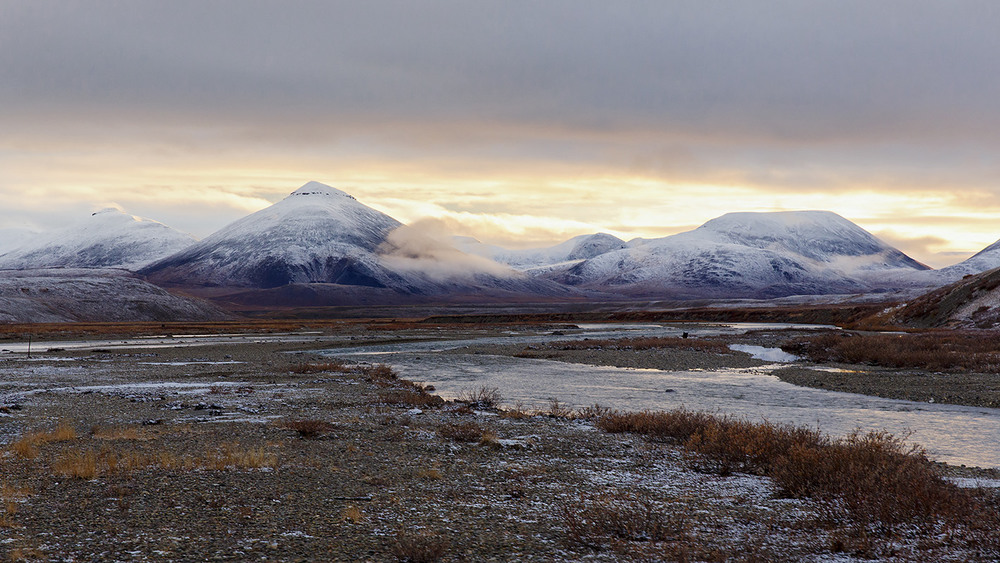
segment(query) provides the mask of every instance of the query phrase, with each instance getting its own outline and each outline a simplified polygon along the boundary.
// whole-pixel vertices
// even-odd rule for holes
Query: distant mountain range
[[[769,298],[799,295],[854,294],[936,287],[1000,265],[1000,241],[960,264],[939,270],[929,269],[841,216],[825,211],[725,214],[691,231],[661,238],[625,241],[604,233],[579,236],[552,247],[515,251],[464,237],[437,241],[331,187],[312,181],[275,204],[235,222],[200,241],[156,222],[109,209],[61,229],[0,246],[0,268],[21,271],[42,268],[119,268],[134,272],[151,283],[224,302],[284,306],[450,302],[509,302],[628,299]]]
[[[272,290],[255,293],[268,302],[280,304],[283,293],[296,305],[301,305],[303,292],[290,287],[307,284],[313,299],[322,304],[346,304],[357,300],[361,288],[369,288],[369,294],[398,301],[400,295],[415,300],[440,300],[479,295],[491,299],[529,296],[554,297],[569,295],[570,291],[552,282],[533,278],[504,265],[460,252],[453,247],[405,227],[400,222],[355,200],[350,194],[312,181],[269,207],[237,221],[184,250],[149,265],[138,272],[154,283],[193,290],[224,287],[246,295],[251,290]]]
[[[119,210],[110,208],[94,213],[85,219],[50,232],[31,236],[21,235],[19,243],[0,256],[0,269],[65,268],[119,268],[129,270],[136,270],[154,261],[183,250],[197,241],[192,237],[152,220],[129,215]]]

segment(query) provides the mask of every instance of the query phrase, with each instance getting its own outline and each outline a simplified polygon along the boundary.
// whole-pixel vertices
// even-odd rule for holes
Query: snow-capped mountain
[[[311,181],[275,204],[235,222],[181,252],[153,264],[141,271],[150,281],[170,286],[260,289],[280,288],[294,284],[331,284],[341,287],[368,288],[412,295],[466,294],[487,288],[513,292],[568,291],[549,282],[532,279],[509,268],[481,258],[464,254],[452,247],[404,226],[396,220],[361,203],[346,192]],[[328,291],[314,286],[315,291]]]
[[[951,281],[957,280],[968,274],[976,274],[1000,267],[1000,239],[974,255],[963,261],[936,271],[939,277]]]
[[[28,242],[32,237],[37,236],[37,233],[26,228],[4,228],[0,230],[0,256],[10,251],[15,249]]]
[[[382,287],[392,283],[392,275],[378,264],[377,249],[391,232],[401,226],[398,221],[358,202],[347,193],[315,182],[310,182],[275,204],[232,223],[195,244],[144,269],[142,273],[154,282],[167,284],[265,288],[294,283],[323,282]]]
[[[504,264],[521,271],[588,259],[610,251],[625,248],[627,243],[618,238],[606,233],[577,236],[557,245],[549,247],[524,249],[509,249],[494,245],[485,244],[472,237],[452,237],[452,244],[461,251]]]
[[[888,273],[884,278],[884,283],[891,284],[901,288],[928,290],[945,286],[961,280],[966,276],[975,275],[1000,267],[1000,241],[997,241],[962,262],[936,270],[914,271],[903,271]]]
[[[194,238],[155,221],[127,214],[117,209],[110,208],[94,213],[85,219],[59,229],[31,237],[17,247],[0,256],[0,269],[71,268],[117,268],[136,270],[152,262],[177,252],[195,242]]]
[[[551,279],[568,284],[635,295],[667,295],[675,297],[773,297],[793,295],[867,292],[885,289],[880,280],[881,273],[924,270],[928,268],[838,215],[824,210],[765,213],[731,213],[709,221],[695,230],[658,239],[637,241],[625,249],[604,253],[567,268],[546,274]]]

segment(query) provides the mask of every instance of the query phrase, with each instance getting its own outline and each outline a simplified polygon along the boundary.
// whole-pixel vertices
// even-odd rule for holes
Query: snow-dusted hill
[[[994,329],[1000,326],[1000,267],[986,271],[967,275],[952,283],[935,289],[909,301],[904,305],[887,311],[880,315],[879,320],[885,323],[925,328],[945,326],[959,328],[989,328]]]
[[[0,322],[38,322],[183,321],[225,320],[229,316],[212,305],[202,301],[175,296],[122,270],[45,269],[39,270],[9,270],[0,272]]]
[[[963,279],[964,277],[976,275],[1000,267],[1000,241],[997,241],[965,260],[956,264],[936,270],[889,272],[884,277],[882,282],[904,289],[914,289],[926,291],[948,285]]]
[[[627,243],[618,238],[606,233],[577,236],[557,245],[549,247],[524,249],[509,249],[498,246],[485,244],[472,237],[452,237],[452,244],[461,251],[488,259],[522,271],[569,262],[585,260],[613,250],[625,248]]]
[[[377,249],[391,232],[402,225],[395,219],[361,204],[345,192],[311,181],[276,204],[234,222],[197,243],[144,269],[142,273],[158,284],[267,288],[293,283],[324,282],[383,287],[394,282],[391,273],[378,266]]]
[[[194,238],[155,221],[130,215],[116,209],[105,209],[63,228],[29,237],[17,247],[0,256],[0,269],[73,268],[117,268],[136,270],[152,262],[179,251],[195,242]]]
[[[545,280],[535,280],[499,264],[460,252],[451,246],[407,228],[391,217],[360,203],[347,193],[316,182],[310,182],[275,204],[235,222],[179,253],[153,264],[140,272],[152,282],[171,286],[263,289],[278,288],[292,284],[330,284],[342,287],[385,289],[409,295],[469,294],[486,289],[528,293],[539,292],[569,293],[565,289]]]
[[[24,244],[37,235],[37,233],[26,228],[4,228],[0,230],[0,256],[17,248]]]
[[[546,277],[567,284],[633,295],[688,297],[775,297],[793,295],[869,292],[891,288],[881,283],[881,275],[886,272],[912,272],[927,268],[839,215],[824,210],[768,213],[730,213],[710,221],[695,230],[658,239],[637,241],[625,249],[608,252],[567,268],[546,273]]]
[[[976,274],[1000,267],[1000,239],[974,255],[963,261],[953,265],[934,271],[938,278],[942,280],[953,281],[960,280],[964,275]]]

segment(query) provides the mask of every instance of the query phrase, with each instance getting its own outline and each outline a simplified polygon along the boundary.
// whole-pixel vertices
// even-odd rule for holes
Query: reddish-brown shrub
[[[456,400],[468,404],[471,408],[488,409],[497,408],[502,403],[503,399],[502,395],[497,387],[491,387],[483,385],[465,392],[458,393]]]
[[[400,405],[416,407],[438,407],[444,405],[445,401],[440,396],[410,389],[400,389],[396,388],[383,390],[378,393],[378,402],[390,405]]]
[[[406,563],[435,563],[443,557],[450,545],[447,539],[441,535],[424,530],[414,532],[414,531],[401,530],[397,533],[395,543],[393,547],[393,553],[399,561]]]
[[[438,427],[437,432],[441,437],[459,442],[477,442],[481,441],[484,435],[483,429],[477,424],[473,422],[463,422],[461,423],[452,423],[444,424]]]
[[[641,493],[621,494],[581,495],[578,501],[564,502],[557,505],[557,511],[566,530],[566,540],[571,545],[600,551],[618,542],[657,542],[682,540],[686,538],[686,529],[684,517],[677,513],[668,513],[662,506],[647,495]]]
[[[289,368],[290,372],[298,374],[311,374],[329,372],[346,372],[351,370],[343,362],[337,361],[331,361],[329,362],[300,364]]]
[[[328,433],[336,429],[331,423],[324,421],[313,419],[301,419],[299,420],[289,420],[280,422],[279,426],[296,432],[301,436],[305,438],[314,438],[324,433]]]
[[[915,333],[871,334],[836,331],[795,339],[781,345],[782,349],[817,362],[839,362],[899,368],[917,368],[935,371],[960,370],[970,370],[988,373],[1000,373],[1000,339],[987,337],[989,333],[960,331],[930,331]]]

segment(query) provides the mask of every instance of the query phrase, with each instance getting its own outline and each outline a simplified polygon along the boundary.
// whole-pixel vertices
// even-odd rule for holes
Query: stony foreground
[[[7,560],[99,561],[362,561],[618,561],[845,561],[871,557],[889,560],[974,560],[987,556],[900,528],[887,540],[872,539],[831,519],[812,501],[782,499],[768,478],[737,474],[725,476],[698,472],[692,460],[677,447],[601,432],[589,421],[562,413],[501,412],[491,406],[489,393],[477,393],[480,404],[441,401],[376,366],[342,366],[308,350],[325,344],[240,343],[187,348],[77,352],[53,351],[32,359],[4,357],[0,365],[0,552]]]

